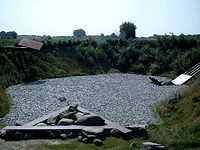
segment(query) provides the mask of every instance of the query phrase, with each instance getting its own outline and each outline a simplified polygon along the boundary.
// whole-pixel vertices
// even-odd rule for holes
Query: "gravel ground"
[[[118,123],[122,125],[142,124],[157,123],[161,121],[152,109],[161,101],[186,88],[187,86],[183,85],[179,86],[172,85],[161,86],[153,85],[147,75],[123,74],[104,74],[102,75],[80,76],[72,77],[51,79],[16,85],[9,87],[6,91],[11,96],[13,103],[9,113],[1,120],[8,125],[13,125],[18,120],[29,121],[59,109],[72,103],[78,103],[82,107],[91,111],[110,120]],[[58,99],[63,96],[68,100],[62,102]],[[159,80],[168,80],[167,78],[159,77],[155,77]]]

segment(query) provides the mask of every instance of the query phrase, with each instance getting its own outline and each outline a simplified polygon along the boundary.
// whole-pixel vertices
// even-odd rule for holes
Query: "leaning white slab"
[[[192,76],[184,74],[182,74],[173,80],[172,81],[173,84],[177,85],[181,85],[187,81],[191,78],[192,78]]]

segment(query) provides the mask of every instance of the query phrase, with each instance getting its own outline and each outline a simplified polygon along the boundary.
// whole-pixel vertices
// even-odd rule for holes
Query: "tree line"
[[[172,78],[182,73],[200,61],[200,41],[194,36],[187,36],[182,34],[181,36],[169,35],[156,36],[156,40],[139,40],[135,39],[136,33],[136,27],[133,23],[125,22],[120,27],[120,34],[119,38],[114,38],[107,39],[102,42],[90,38],[86,39],[76,38],[78,39],[64,39],[54,40],[50,38],[46,39],[39,39],[37,40],[44,43],[41,51],[28,50],[24,51],[20,50],[8,50],[2,47],[0,49],[0,85],[7,86],[19,83],[33,81],[47,78],[62,77],[74,75],[109,73],[111,69],[118,72],[144,74],[153,75],[160,75],[170,77]],[[76,67],[79,72],[75,73],[71,73],[75,70],[74,65],[76,63]],[[6,43],[6,40],[2,40],[0,43]]]
[[[4,32],[6,31],[1,31],[0,34],[0,39],[17,39],[17,33],[14,31]]]

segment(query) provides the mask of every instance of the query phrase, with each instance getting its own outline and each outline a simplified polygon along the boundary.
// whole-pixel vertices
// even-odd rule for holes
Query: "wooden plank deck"
[[[80,130],[86,127],[92,127],[96,128],[101,127],[105,129],[110,129],[115,128],[122,132],[123,133],[128,133],[132,131],[124,127],[119,125],[116,123],[110,121],[104,118],[103,118],[105,121],[105,125],[101,126],[83,126],[79,125],[61,126],[33,126],[35,125],[46,120],[47,119],[52,115],[58,115],[59,113],[64,111],[68,109],[69,107],[67,106],[44,116],[36,119],[27,123],[22,126],[7,126],[4,128],[2,129],[7,130]],[[78,108],[79,111],[89,113],[93,115],[97,115],[83,108],[79,107]]]

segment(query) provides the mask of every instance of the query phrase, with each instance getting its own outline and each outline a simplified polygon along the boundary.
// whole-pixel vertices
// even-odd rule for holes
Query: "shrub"
[[[199,103],[200,101],[200,95],[195,95],[192,97],[192,101],[196,103]]]

